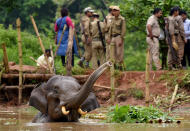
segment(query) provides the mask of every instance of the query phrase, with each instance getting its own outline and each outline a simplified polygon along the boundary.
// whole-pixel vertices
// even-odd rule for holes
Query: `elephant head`
[[[30,97],[29,104],[29,105],[34,107],[39,110],[41,114],[36,117],[34,122],[49,122],[53,121],[62,122],[73,122],[78,121],[81,115],[85,114],[85,113],[95,109],[99,107],[99,105],[94,94],[93,92],[92,94],[92,89],[93,85],[95,82],[100,76],[111,64],[110,62],[107,62],[101,66],[90,75],[90,76],[83,86],[80,85],[74,77],[56,75],[49,79],[47,82],[37,86],[32,92]],[[42,120],[37,120],[40,119]]]

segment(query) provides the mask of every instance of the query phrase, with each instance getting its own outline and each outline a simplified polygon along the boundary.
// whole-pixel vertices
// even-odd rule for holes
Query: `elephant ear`
[[[91,92],[85,101],[82,103],[81,108],[84,112],[85,111],[89,112],[96,109],[97,108],[101,107],[100,106],[96,98],[95,94]]]
[[[47,112],[47,105],[46,92],[44,88],[46,87],[46,83],[42,83],[42,84],[39,85],[39,84],[34,88],[31,94],[29,101],[29,105],[34,107],[44,114],[48,113]]]

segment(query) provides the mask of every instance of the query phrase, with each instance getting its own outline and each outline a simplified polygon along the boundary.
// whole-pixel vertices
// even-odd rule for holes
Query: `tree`
[[[51,0],[27,0],[29,1],[23,0],[6,0],[8,1],[1,0],[3,1],[0,7],[0,14],[1,20],[0,18],[0,23],[4,24],[5,27],[8,27],[11,23],[14,27],[15,26],[15,22],[17,17],[20,17],[22,22],[21,27],[22,29],[31,30],[29,31],[33,30],[29,15],[33,15],[38,25],[40,31],[45,31],[50,25],[50,23],[53,23],[55,19],[56,8],[57,8],[56,4]]]

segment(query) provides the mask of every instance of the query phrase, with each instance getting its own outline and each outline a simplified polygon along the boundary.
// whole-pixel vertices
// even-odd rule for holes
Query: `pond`
[[[0,107],[0,131],[63,131],[114,131],[164,131],[190,131],[190,115],[189,108],[185,110],[187,111],[182,110],[178,110],[174,113],[177,115],[181,115],[179,116],[185,119],[179,124],[174,123],[172,124],[121,124],[117,124],[103,123],[102,121],[94,119],[81,118],[80,121],[81,122],[71,123],[30,123],[37,112],[38,111],[31,107],[12,107],[4,108]]]

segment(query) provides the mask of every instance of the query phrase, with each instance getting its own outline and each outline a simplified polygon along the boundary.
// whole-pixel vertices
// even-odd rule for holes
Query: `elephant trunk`
[[[79,92],[76,96],[77,97],[73,97],[69,104],[65,107],[69,108],[67,109],[72,108],[79,108],[81,104],[85,101],[91,91],[92,87],[96,81],[102,74],[107,68],[112,66],[112,63],[111,62],[107,62],[102,65],[96,70],[92,73],[83,86]]]

